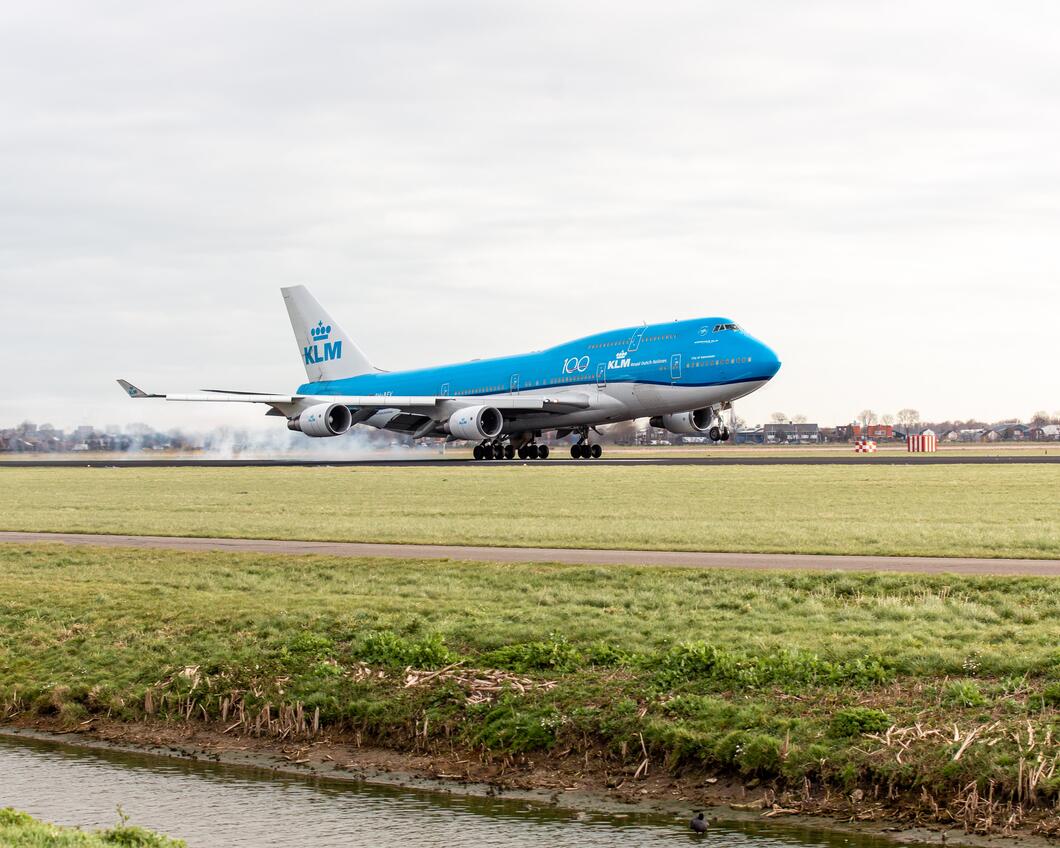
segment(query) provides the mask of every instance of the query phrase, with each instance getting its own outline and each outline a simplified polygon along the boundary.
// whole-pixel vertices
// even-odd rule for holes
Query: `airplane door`
[[[510,392],[513,394],[517,393],[519,389],[519,374],[515,374],[511,376],[510,385]]]
[[[643,326],[636,329],[631,338],[627,347],[627,352],[634,352],[638,350],[641,338],[646,328]]]
[[[447,383],[442,384],[440,391],[440,396],[446,397],[450,396],[450,385],[447,381]]]
[[[607,385],[606,370],[606,363],[602,362],[598,364],[597,375],[597,384],[598,388],[603,388]]]
[[[681,379],[681,354],[673,354],[670,360],[671,382],[675,382]]]

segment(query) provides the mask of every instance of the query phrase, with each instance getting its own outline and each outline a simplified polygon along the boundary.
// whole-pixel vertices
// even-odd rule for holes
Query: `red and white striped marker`
[[[877,452],[877,442],[870,440],[858,440],[854,442],[854,448],[856,453],[873,453]]]
[[[937,436],[933,433],[926,433],[917,435],[907,435],[907,452],[937,452]]]

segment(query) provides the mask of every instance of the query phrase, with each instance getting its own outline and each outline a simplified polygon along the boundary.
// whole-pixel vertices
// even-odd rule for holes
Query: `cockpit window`
[[[740,331],[739,326],[734,323],[726,323],[724,324],[718,324],[714,326],[713,331],[714,333],[725,331]]]

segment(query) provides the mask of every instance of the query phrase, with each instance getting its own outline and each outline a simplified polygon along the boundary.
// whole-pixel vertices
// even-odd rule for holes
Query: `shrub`
[[[523,753],[536,750],[547,750],[555,744],[557,728],[564,722],[558,712],[552,708],[529,708],[507,695],[486,711],[478,730],[474,734],[471,741],[492,751],[502,751],[510,753]]]
[[[292,638],[288,644],[288,649],[291,653],[312,655],[317,656],[326,655],[332,652],[334,647],[332,640],[325,635],[307,631],[302,631]]]
[[[1056,706],[1060,706],[1060,682],[1054,682],[1046,684],[1042,691],[1042,699],[1045,705]]]
[[[547,670],[562,672],[574,671],[582,665],[583,659],[580,653],[564,639],[553,638],[548,641],[524,643],[506,646],[485,654],[482,658],[483,663],[492,667],[523,673],[532,671]]]
[[[883,710],[861,707],[852,707],[839,710],[833,715],[830,725],[831,733],[837,737],[851,737],[867,733],[876,733],[885,731],[892,723],[891,718]]]
[[[360,658],[366,662],[395,667],[415,666],[421,668],[437,668],[450,664],[458,658],[445,646],[443,638],[437,634],[429,635],[418,640],[409,640],[389,631],[380,631],[367,634],[360,649]]]
[[[703,642],[677,644],[660,658],[658,677],[660,683],[671,686],[682,681],[699,679],[719,682],[732,686],[754,688],[766,685],[815,684],[838,684],[871,685],[885,682],[893,677],[893,672],[880,660],[874,658],[845,661],[829,661],[809,652],[790,650],[776,652],[758,656],[743,656]]]
[[[982,706],[987,702],[977,684],[972,681],[956,681],[949,684],[943,692],[943,701],[949,705],[965,707],[973,707]]]
[[[782,760],[781,753],[781,740],[767,734],[756,733],[747,735],[737,756],[737,763],[742,773],[746,775],[765,776],[773,776],[779,773]]]

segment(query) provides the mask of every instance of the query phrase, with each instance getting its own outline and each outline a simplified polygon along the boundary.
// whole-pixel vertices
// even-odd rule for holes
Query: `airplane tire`
[[[473,450],[473,456],[475,460],[482,460],[484,457],[484,451],[482,445],[476,445]]]
[[[536,460],[539,456],[539,447],[535,444],[531,444],[526,447],[527,455],[529,459]]]
[[[495,444],[493,447],[493,458],[497,460],[503,459],[504,455],[504,446],[500,444]]]
[[[598,444],[594,444],[591,448],[592,458],[597,459],[602,456],[602,447]]]
[[[515,456],[515,450],[511,444],[509,444],[504,447],[504,458],[508,460],[512,460]]]
[[[520,460],[525,460],[530,458],[530,454],[529,447],[523,444],[518,450],[518,456]]]
[[[581,457],[580,445],[575,444],[571,446],[570,450],[570,454],[572,459],[577,459]]]
[[[547,445],[535,446],[535,453],[534,458],[547,459],[550,451]]]
[[[713,442],[721,441],[721,433],[720,429],[716,426],[711,426],[708,431],[708,436]]]
[[[592,459],[592,447],[587,443],[585,443],[580,446],[580,458],[585,459]]]
[[[722,431],[721,436],[722,441],[728,441],[730,438],[730,432],[727,428]]]

